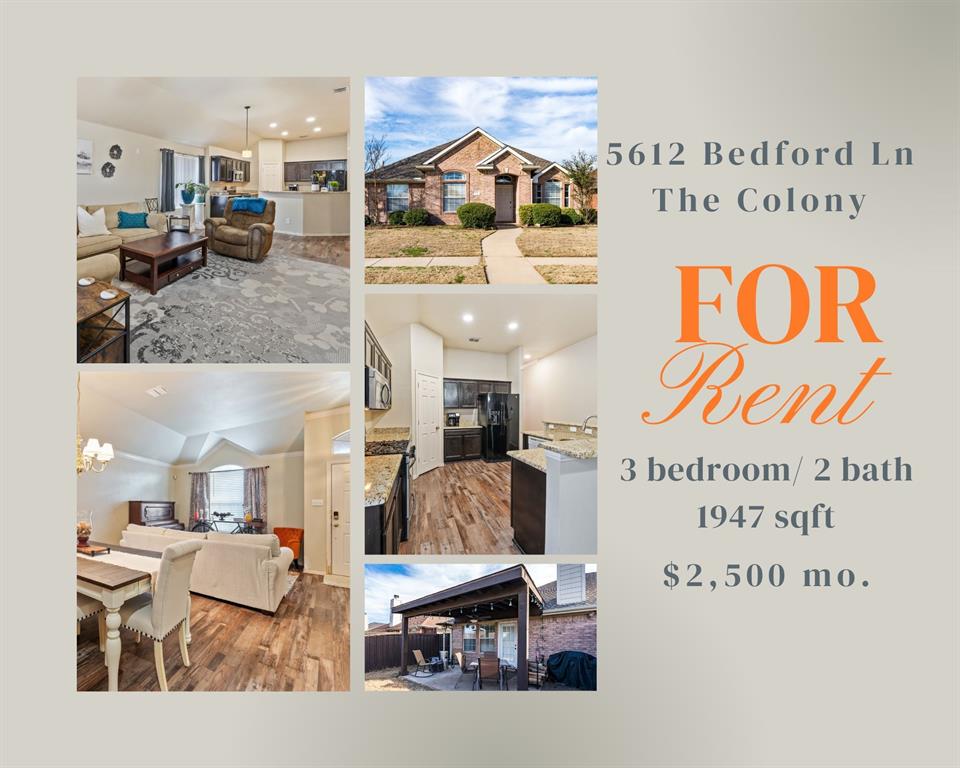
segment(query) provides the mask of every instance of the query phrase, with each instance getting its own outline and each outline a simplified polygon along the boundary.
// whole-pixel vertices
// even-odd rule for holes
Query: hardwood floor
[[[349,691],[349,589],[327,586],[318,575],[301,574],[273,617],[254,610],[197,595],[192,595],[190,667],[183,667],[176,632],[167,637],[163,645],[169,691]],[[119,690],[159,691],[153,658],[153,642],[145,638],[137,645],[132,632],[121,629],[122,652],[120,663]],[[97,621],[92,619],[83,622],[77,641],[77,691],[107,690],[107,670],[98,647]]]
[[[399,554],[520,554],[513,542],[513,532],[510,522],[510,461],[490,463],[479,461],[450,462],[413,480],[414,510],[407,541],[400,544]]]
[[[275,233],[270,253],[279,252],[346,268],[350,267],[349,236],[297,236]]]

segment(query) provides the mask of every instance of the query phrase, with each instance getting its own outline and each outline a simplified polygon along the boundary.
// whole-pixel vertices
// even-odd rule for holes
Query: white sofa
[[[280,546],[278,537],[273,534],[255,534],[197,533],[131,524],[122,532],[121,545],[158,552],[173,543],[185,539],[199,539],[204,544],[197,554],[190,582],[190,591],[274,613],[287,591],[287,573],[293,559],[293,552],[290,548]]]

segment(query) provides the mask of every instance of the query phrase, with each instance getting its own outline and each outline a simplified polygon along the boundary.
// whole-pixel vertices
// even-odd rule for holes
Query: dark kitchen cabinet
[[[444,462],[478,459],[482,458],[482,429],[444,429]]]
[[[365,365],[374,369],[382,374],[387,378],[388,382],[392,384],[392,366],[390,361],[368,324],[365,323]]]
[[[494,392],[500,394],[511,394],[511,382],[493,382]]]
[[[210,164],[210,181],[233,182],[249,182],[251,178],[251,172],[252,166],[249,161],[239,160],[224,156],[212,156]],[[242,178],[236,178],[235,173],[237,171],[241,172]]]
[[[445,408],[456,408],[460,407],[459,382],[455,381],[444,380],[443,387],[443,404]]]
[[[460,400],[459,407],[472,408],[477,408],[478,383],[475,381],[465,381],[460,381]]]
[[[306,161],[284,162],[284,181],[289,183],[312,182],[313,178],[312,174],[314,170],[326,173],[328,181],[335,178],[341,182],[341,189],[346,189],[346,182],[347,160]]]
[[[403,497],[401,472],[398,473],[391,490],[384,504],[365,507],[365,551],[367,555],[386,554],[396,554],[399,547]]]
[[[514,533],[514,541],[524,554],[543,554],[545,550],[545,520],[546,474],[537,469],[512,457],[511,462],[511,523]]]

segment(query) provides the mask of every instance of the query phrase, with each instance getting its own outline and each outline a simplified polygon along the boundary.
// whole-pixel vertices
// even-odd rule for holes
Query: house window
[[[209,474],[210,482],[210,513],[218,512],[225,513],[232,517],[243,517],[243,469],[237,465],[223,465],[213,469]]]
[[[533,202],[538,203],[542,202],[542,184],[533,184]]]
[[[549,203],[555,205],[560,206],[562,202],[562,184],[558,181],[547,181],[542,186],[543,202]]]
[[[180,194],[184,187],[176,185],[199,181],[200,158],[196,156],[175,153],[174,160],[175,207],[182,205],[182,199]]]
[[[462,205],[466,203],[467,191],[466,174],[458,171],[452,171],[450,172],[445,172],[442,177],[443,183],[443,204],[442,209],[444,213],[454,213]]]
[[[332,451],[334,455],[345,454],[350,454],[350,430],[347,430],[333,437],[332,446]]]
[[[467,653],[475,653],[477,649],[476,645],[477,641],[476,637],[477,629],[476,625],[468,624],[464,626],[463,650]]]
[[[564,204],[563,202],[564,207],[570,207],[570,184],[564,184],[563,188],[564,200]]]
[[[496,624],[492,623],[479,625],[480,652],[494,652],[497,650],[496,645]]]
[[[405,184],[387,184],[387,213],[395,211],[406,211],[409,207],[409,185]]]

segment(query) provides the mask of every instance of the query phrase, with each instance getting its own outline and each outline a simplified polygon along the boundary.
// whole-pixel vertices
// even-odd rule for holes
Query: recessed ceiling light
[[[269,125],[270,128],[275,128],[279,125],[275,122],[271,122]]]
[[[513,321],[507,324],[509,325],[507,326],[508,330],[513,331],[517,330],[519,326],[518,322]]]
[[[322,127],[318,126],[317,126],[313,128],[313,132],[320,132],[322,131]]]
[[[532,355],[530,354],[524,354],[524,359],[527,360],[531,359]]]
[[[288,135],[288,131],[284,130],[285,131],[281,131],[281,136],[286,136]]]
[[[462,317],[463,322],[468,323],[472,323],[474,319],[473,315],[469,313],[465,313]]]
[[[315,122],[316,118],[315,116],[309,116],[306,118],[306,122],[311,123]]]

